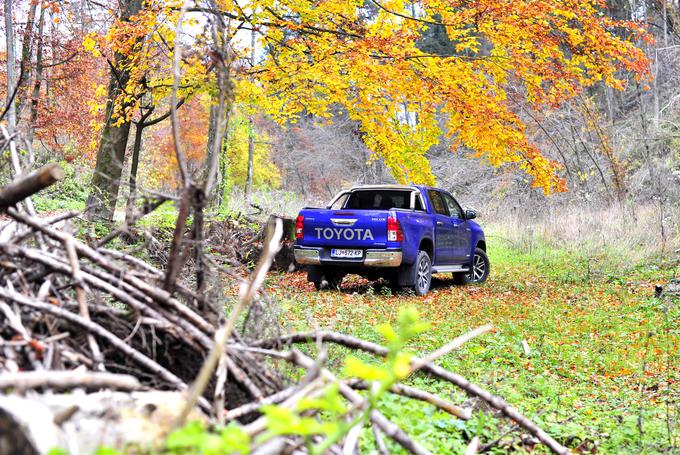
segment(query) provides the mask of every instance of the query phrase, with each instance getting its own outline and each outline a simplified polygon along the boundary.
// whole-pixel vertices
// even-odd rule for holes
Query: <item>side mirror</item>
[[[465,219],[469,220],[477,217],[477,213],[475,210],[471,209],[467,209],[466,211],[465,209]]]

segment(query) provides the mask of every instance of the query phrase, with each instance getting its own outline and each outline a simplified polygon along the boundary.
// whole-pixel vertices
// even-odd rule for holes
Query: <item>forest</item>
[[[0,25],[0,437],[0,453],[40,454],[273,454],[676,453],[680,452],[680,4],[679,0],[4,0]],[[465,209],[474,209],[484,230],[491,271],[486,283],[463,285],[444,273],[433,275],[430,293],[421,297],[382,278],[376,281],[349,275],[332,289],[317,291],[293,256],[296,216],[303,207],[324,207],[342,190],[368,184],[429,185],[452,193]]]

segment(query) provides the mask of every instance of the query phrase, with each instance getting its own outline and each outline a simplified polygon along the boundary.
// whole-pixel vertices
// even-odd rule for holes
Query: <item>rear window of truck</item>
[[[402,209],[410,209],[410,200],[412,191],[408,190],[361,190],[355,191],[350,194],[344,209],[361,210],[388,210],[393,208]]]

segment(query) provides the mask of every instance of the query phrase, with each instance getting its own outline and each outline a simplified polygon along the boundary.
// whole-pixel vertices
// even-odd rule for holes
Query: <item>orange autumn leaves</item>
[[[621,90],[628,72],[638,79],[649,78],[646,56],[633,42],[649,38],[638,24],[608,19],[603,1],[523,0],[491,0],[461,1],[419,0],[413,4],[400,0],[370,0],[375,13],[369,16],[363,2],[350,0],[282,1],[263,0],[250,2],[256,11],[263,42],[275,49],[256,72],[268,112],[281,121],[294,121],[301,113],[327,117],[340,108],[360,123],[366,145],[383,158],[399,182],[435,183],[425,153],[445,135],[453,137],[454,149],[464,147],[496,167],[510,163],[524,170],[545,193],[564,190],[565,183],[558,175],[559,165],[546,157],[528,140],[525,125],[513,109],[520,102],[534,109],[557,106],[600,81]],[[420,50],[418,43],[427,27],[444,27],[453,51],[446,55],[434,55]]]
[[[610,19],[604,0],[249,0],[242,2],[216,1],[219,16],[229,19],[224,34],[230,37],[236,84],[236,103],[265,113],[286,126],[306,115],[330,120],[337,114],[345,114],[358,123],[363,142],[389,166],[397,182],[435,184],[426,152],[447,136],[453,151],[464,150],[494,166],[522,169],[545,194],[566,189],[559,165],[531,143],[519,107],[537,110],[557,107],[599,82],[621,90],[631,73],[638,81],[649,78],[648,61],[638,44],[651,39],[640,24]],[[148,2],[144,11],[106,36],[112,50],[143,55],[125,60],[133,69],[129,85],[145,81],[156,102],[167,97],[171,80],[168,61],[159,64],[159,56],[172,49],[174,28],[181,1],[155,0]],[[214,92],[214,75],[208,75],[207,55],[212,55],[207,33],[198,33],[182,66],[182,96]],[[448,52],[423,51],[422,37],[436,26],[446,33]],[[242,30],[256,31],[259,43],[256,61],[252,63]],[[125,95],[133,99],[141,92],[130,85]],[[188,16],[196,28],[207,21]],[[194,13],[211,19],[216,11]],[[94,49],[94,42],[86,41],[85,46]]]

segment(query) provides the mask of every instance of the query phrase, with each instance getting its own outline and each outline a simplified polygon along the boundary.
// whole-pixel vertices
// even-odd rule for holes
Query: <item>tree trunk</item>
[[[658,79],[659,77],[659,63],[660,55],[657,49],[654,49],[654,55],[652,64],[653,76],[652,84],[653,94],[654,109],[653,116],[653,125],[655,130],[658,130],[659,126],[660,116],[660,110],[659,87]],[[651,52],[649,54],[651,57]]]
[[[34,35],[33,30],[37,5],[37,2],[32,2],[29,10],[23,35],[23,40],[20,65],[21,71],[20,69],[21,80],[18,81],[18,85],[23,85],[24,80],[27,85],[30,84],[31,78],[31,71],[32,49]],[[17,113],[19,118],[26,102],[25,96],[19,92],[17,95]]]
[[[251,114],[249,117],[249,130],[248,153],[247,175],[245,189],[245,194],[246,198],[248,198],[252,189],[253,175],[254,154],[255,142],[255,137],[253,117]]]
[[[253,173],[255,138],[253,115],[249,115],[249,131],[248,154],[247,174],[245,188],[245,195],[248,199],[252,188],[253,178]],[[255,64],[255,46],[256,42],[254,28],[251,32],[251,68],[254,68]]]
[[[8,124],[8,129],[11,134],[16,130],[16,106],[14,98],[16,85],[15,76],[15,50],[14,35],[12,13],[12,0],[5,0],[4,4],[5,24],[6,45],[7,53],[7,102],[8,108],[7,112]]]
[[[215,150],[215,144],[217,129],[217,125],[219,121],[218,116],[218,112],[217,104],[214,98],[211,98],[211,104],[209,110],[209,117],[208,134],[206,148],[206,174],[207,172],[207,168],[212,159],[213,154]],[[218,182],[221,177],[219,170],[217,176]]]
[[[106,112],[106,119],[100,141],[94,173],[87,205],[91,207],[88,216],[91,220],[97,218],[112,221],[118,196],[126,148],[130,130],[131,122],[126,120],[118,125],[119,118],[113,115],[116,100],[122,92],[129,80],[130,74],[129,70],[120,68],[125,56],[116,54],[114,66],[111,71]],[[130,17],[139,13],[141,9],[142,0],[121,1],[121,21],[128,21]]]
[[[32,144],[35,132],[38,114],[38,108],[43,70],[43,37],[44,15],[45,10],[41,7],[38,25],[37,37],[36,62],[35,81],[32,90],[31,97],[30,116],[27,139],[29,144]]]
[[[129,184],[130,188],[126,211],[126,222],[129,226],[131,222],[134,214],[134,209],[136,201],[137,185],[137,175],[141,148],[143,136],[143,131],[145,127],[144,121],[148,118],[152,111],[149,111],[144,114],[136,124],[135,135],[131,160],[131,167],[129,179]]]
[[[668,47],[668,23],[667,4],[667,0],[662,0],[662,8],[663,30],[663,35],[664,47]]]
[[[217,205],[222,205],[225,200],[225,194],[227,190],[229,178],[228,167],[228,158],[227,154],[228,150],[228,144],[229,124],[227,121],[223,142],[220,151],[220,163],[218,176],[219,180],[218,189],[216,196],[216,201]]]

